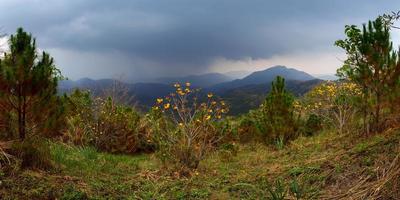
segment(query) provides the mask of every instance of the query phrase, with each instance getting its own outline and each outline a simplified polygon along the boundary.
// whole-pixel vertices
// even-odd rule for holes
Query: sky
[[[58,68],[62,71],[63,75],[73,80],[85,77],[96,79],[105,78],[119,78],[134,82],[151,80],[157,77],[207,73],[237,71],[241,70],[252,71],[262,70],[275,65],[284,65],[315,74],[333,74],[345,58],[344,52],[334,45],[335,40],[344,38],[344,25],[349,24],[360,25],[384,13],[400,10],[400,0],[394,0],[262,0],[99,0],[0,0],[0,31],[9,35],[14,33],[18,27],[22,27],[36,37],[38,48],[48,52],[54,57]],[[392,35],[395,43],[400,40],[400,34],[398,30]]]

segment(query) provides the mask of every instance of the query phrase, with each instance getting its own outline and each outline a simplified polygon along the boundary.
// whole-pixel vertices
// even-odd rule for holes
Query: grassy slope
[[[51,172],[33,171],[28,170],[11,176],[0,175],[0,196],[6,199],[50,199],[63,196],[67,199],[77,199],[86,195],[94,199],[260,199],[269,195],[267,185],[273,185],[276,179],[281,179],[287,184],[296,179],[304,192],[307,199],[336,199],[353,197],[361,195],[363,191],[361,186],[357,187],[357,183],[375,183],[399,152],[400,130],[397,130],[366,138],[355,135],[338,135],[328,132],[312,137],[298,139],[294,141],[284,149],[279,151],[259,144],[253,144],[241,145],[237,156],[231,157],[222,156],[219,152],[212,155],[202,164],[197,172],[190,178],[178,178],[159,169],[159,164],[153,155],[124,156],[99,153],[90,148],[80,149],[52,143],[51,148],[55,163],[59,166],[60,170]]]

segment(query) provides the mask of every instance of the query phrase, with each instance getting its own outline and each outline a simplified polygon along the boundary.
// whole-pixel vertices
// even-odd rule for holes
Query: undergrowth
[[[364,177],[363,181],[372,185],[381,179],[380,169],[386,169],[395,158],[398,153],[398,146],[400,139],[400,131],[387,131],[383,134],[369,137],[361,137],[357,135],[339,135],[331,131],[327,131],[313,137],[301,137],[289,143],[285,148],[278,150],[274,147],[256,143],[224,147],[208,157],[190,177],[183,177],[162,169],[161,164],[153,154],[129,155],[118,155],[99,152],[95,149],[90,147],[73,147],[60,143],[50,143],[51,157],[56,168],[50,172],[34,170],[28,170],[12,175],[1,173],[0,195],[6,199],[50,199],[54,198],[67,199],[218,199],[282,199],[286,198],[303,199],[316,199],[340,196],[350,197],[349,190]],[[389,187],[393,185],[388,182],[383,188]],[[221,159],[221,152],[223,157],[228,159]]]

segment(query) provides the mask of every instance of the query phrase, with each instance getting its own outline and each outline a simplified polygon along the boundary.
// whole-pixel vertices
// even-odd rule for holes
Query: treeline
[[[234,156],[237,151],[237,143],[261,142],[281,149],[292,140],[300,136],[310,136],[327,129],[336,131],[340,134],[347,133],[362,133],[366,135],[382,131],[390,126],[397,126],[399,117],[397,107],[399,103],[400,53],[393,48],[390,33],[395,16],[385,15],[359,28],[353,25],[345,28],[346,38],[335,43],[347,52],[347,59],[338,72],[342,80],[327,82],[317,86],[301,98],[296,98],[285,89],[285,79],[278,76],[272,84],[272,88],[261,106],[239,117],[228,117],[229,105],[211,93],[203,97],[198,97],[199,91],[187,83],[176,83],[174,92],[167,96],[155,100],[154,107],[147,113],[140,113],[135,108],[124,103],[123,91],[95,97],[88,91],[77,90],[69,94],[57,95],[57,83],[62,77],[53,60],[46,52],[39,53],[34,40],[31,35],[20,29],[9,40],[10,50],[0,58],[0,140],[13,140],[13,145],[3,155],[12,155],[21,162],[21,166],[42,168],[51,166],[46,139],[61,141],[70,145],[93,146],[98,150],[113,153],[132,154],[142,152],[152,152],[159,158],[165,168],[186,176],[191,174],[210,153],[217,149],[224,151],[230,156]],[[1,159],[3,163],[10,159]]]

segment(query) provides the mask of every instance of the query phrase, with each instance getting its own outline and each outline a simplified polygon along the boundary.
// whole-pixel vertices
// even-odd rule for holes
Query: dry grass
[[[293,179],[297,180],[304,191],[306,199],[399,199],[400,158],[399,154],[400,130],[393,130],[377,135],[363,138],[358,135],[339,135],[330,131],[311,137],[300,137],[281,150],[261,144],[251,144],[239,145],[238,154],[229,159],[221,159],[221,155],[217,152],[206,159],[191,177],[181,177],[166,171],[162,168],[153,155],[127,156],[98,153],[93,149],[87,148],[65,147],[60,144],[52,144],[52,152],[55,162],[62,166],[62,172],[50,173],[40,172],[40,178],[32,171],[4,179],[4,184],[10,188],[21,188],[14,193],[21,194],[17,197],[31,197],[34,191],[40,191],[39,197],[50,189],[57,194],[65,192],[63,188],[72,185],[76,192],[85,192],[90,198],[105,199],[254,199],[262,199],[269,194],[265,186],[265,182],[272,184],[280,178],[288,185]],[[0,190],[0,195],[5,193]],[[293,198],[288,194],[287,198]]]
[[[329,200],[334,199],[350,199],[354,200],[373,199],[400,199],[399,181],[400,173],[400,148],[398,134],[398,130],[386,131],[383,135],[377,135],[371,138],[364,139],[364,143],[359,143],[351,150],[345,152],[351,162],[342,162],[345,166],[345,172],[332,178],[335,182],[327,187],[325,194],[320,198]],[[339,160],[335,160],[336,162],[340,162]]]
[[[6,152],[6,151],[10,149],[12,145],[12,141],[6,141],[8,142],[0,141],[0,168],[4,165],[11,165],[14,158],[14,157]]]

